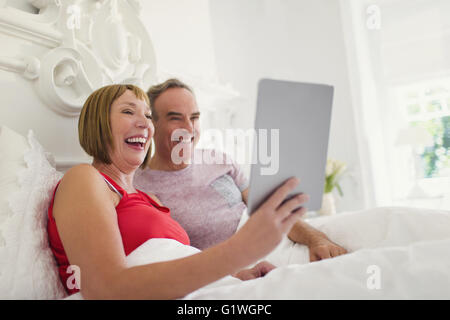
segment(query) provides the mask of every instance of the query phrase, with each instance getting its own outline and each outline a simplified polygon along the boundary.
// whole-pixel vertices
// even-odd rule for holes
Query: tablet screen
[[[327,85],[266,79],[261,79],[258,84],[258,92],[255,122],[255,136],[253,150],[248,203],[248,210],[249,214],[255,211],[273,192],[277,187],[281,185],[289,178],[294,176],[300,179],[300,183],[288,197],[301,193],[309,194],[310,200],[304,205],[311,211],[319,210],[321,206],[325,180],[325,174],[334,87]]]

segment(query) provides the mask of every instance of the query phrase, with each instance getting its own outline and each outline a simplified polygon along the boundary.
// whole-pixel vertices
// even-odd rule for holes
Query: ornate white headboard
[[[63,171],[77,163],[91,161],[79,146],[77,127],[79,113],[88,95],[97,88],[113,83],[133,83],[146,90],[151,85],[175,76],[189,84],[195,91],[202,115],[202,130],[213,128],[224,129],[233,127],[238,110],[245,103],[238,92],[211,79],[203,79],[190,75],[183,75],[157,70],[155,54],[148,32],[140,19],[141,0],[0,0],[0,125],[5,125],[25,136],[30,128],[47,151],[55,157],[57,168]],[[201,147],[214,147],[218,144],[205,134],[200,141]]]
[[[77,118],[85,100],[92,91],[102,86],[112,83],[133,83],[145,89],[155,81],[156,71],[155,54],[147,31],[139,18],[140,2],[135,0],[112,0],[106,1],[84,0],[22,0],[22,7],[31,8],[28,12],[16,5],[9,7],[10,1],[0,0],[0,122],[23,134],[32,129],[44,146],[54,155],[59,166],[65,167],[87,159],[78,144],[77,133]]]

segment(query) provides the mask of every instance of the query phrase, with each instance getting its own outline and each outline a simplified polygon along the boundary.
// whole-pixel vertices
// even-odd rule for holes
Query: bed
[[[92,90],[109,83],[130,82],[145,87],[160,79],[150,38],[139,19],[139,1],[33,1],[27,2],[32,12],[11,8],[0,2],[0,39],[7,44],[0,55],[0,80],[2,84],[2,107],[0,111],[0,299],[82,299],[80,294],[68,297],[60,282],[55,261],[48,245],[46,229],[46,212],[52,190],[67,168],[75,164],[89,161],[78,145],[76,134],[76,119],[85,99]],[[309,223],[327,234],[329,238],[345,247],[350,253],[333,259],[309,263],[307,247],[295,244],[286,238],[266,259],[279,266],[263,278],[243,282],[231,277],[226,277],[186,296],[185,300],[217,299],[450,299],[450,212],[442,210],[416,209],[403,207],[385,207],[338,214],[334,216],[310,219]],[[197,249],[166,239],[153,239],[146,242],[126,258],[130,266],[173,259],[196,253]],[[220,109],[205,110],[209,125],[213,127],[227,127],[235,115],[223,102]],[[233,92],[198,82],[199,97],[230,102],[235,96]],[[244,213],[241,226],[248,216]]]
[[[310,219],[309,223],[327,234],[329,238],[345,247],[350,253],[336,258],[310,263],[307,247],[293,243],[287,238],[265,259],[279,266],[263,278],[243,282],[235,278],[227,277],[189,294],[185,299],[418,299],[450,299],[450,212],[445,211],[396,207],[386,207],[338,214],[333,216]],[[2,125],[0,129],[0,147],[3,152],[1,160],[0,261],[0,299],[81,299],[81,294],[67,297],[58,277],[56,264],[48,245],[46,229],[46,211],[53,188],[63,174],[54,167],[51,156],[36,139],[32,131],[25,137]],[[130,266],[159,261],[166,261],[197,253],[198,249],[167,239],[151,239],[144,243],[127,257],[127,262]],[[248,216],[244,213],[241,226]]]

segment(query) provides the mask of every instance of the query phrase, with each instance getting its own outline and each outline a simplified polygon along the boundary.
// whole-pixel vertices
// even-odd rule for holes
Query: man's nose
[[[184,122],[183,128],[187,130],[190,134],[193,134],[194,132],[194,124],[192,120],[188,119]]]

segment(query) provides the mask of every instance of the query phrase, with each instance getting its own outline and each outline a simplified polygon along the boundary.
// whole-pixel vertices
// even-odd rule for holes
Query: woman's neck
[[[121,171],[118,167],[113,164],[107,164],[94,160],[92,164],[96,169],[110,177],[112,179],[122,188],[128,193],[135,193],[137,192],[133,184],[133,180],[135,171],[128,173]]]

